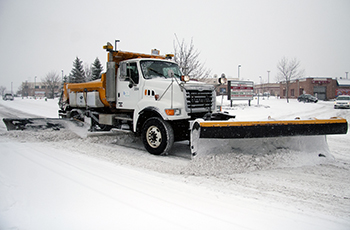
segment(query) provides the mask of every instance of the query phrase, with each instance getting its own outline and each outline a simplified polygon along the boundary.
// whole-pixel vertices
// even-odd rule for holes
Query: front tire
[[[142,141],[144,146],[149,153],[156,155],[164,155],[168,153],[172,147],[174,140],[174,134],[173,129],[169,123],[157,117],[154,117],[147,119],[142,128]]]

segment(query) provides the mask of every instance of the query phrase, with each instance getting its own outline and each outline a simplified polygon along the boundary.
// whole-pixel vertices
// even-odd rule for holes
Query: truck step
[[[133,119],[129,117],[124,117],[116,116],[115,119],[118,120],[132,121],[133,121]]]
[[[112,128],[111,131],[113,133],[134,133],[130,130],[127,130],[123,129]]]

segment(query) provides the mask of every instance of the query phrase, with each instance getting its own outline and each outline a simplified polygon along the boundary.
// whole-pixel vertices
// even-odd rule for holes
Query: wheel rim
[[[158,148],[160,145],[162,141],[162,136],[161,132],[158,127],[154,126],[150,126],[147,130],[146,134],[146,138],[148,143],[150,147],[154,148]]]

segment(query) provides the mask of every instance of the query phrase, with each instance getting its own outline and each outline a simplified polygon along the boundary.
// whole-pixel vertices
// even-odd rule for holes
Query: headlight
[[[190,79],[190,77],[186,75],[187,76],[183,75],[181,77],[181,81],[188,82]]]

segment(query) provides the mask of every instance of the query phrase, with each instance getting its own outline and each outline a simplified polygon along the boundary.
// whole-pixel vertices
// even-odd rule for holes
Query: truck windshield
[[[169,70],[173,70],[171,71],[173,72],[175,77],[180,78],[181,76],[181,72],[177,64],[170,62],[161,61],[153,60],[145,60],[140,62],[142,72],[145,79],[150,79],[160,77],[167,78],[171,78],[171,76],[169,76]]]

